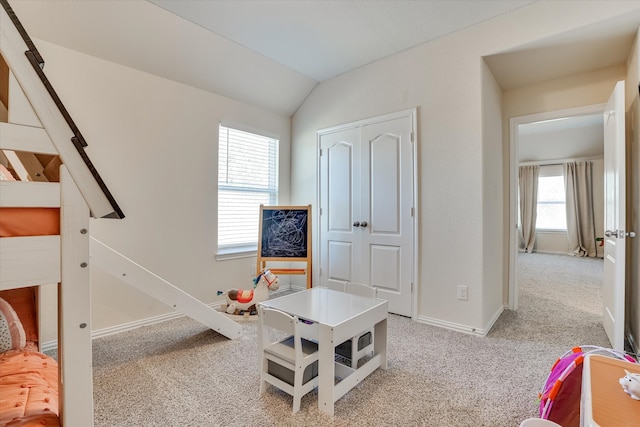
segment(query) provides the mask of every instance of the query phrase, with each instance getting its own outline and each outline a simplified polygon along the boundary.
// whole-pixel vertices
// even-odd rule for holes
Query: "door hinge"
[[[319,215],[321,216],[323,212],[322,208],[319,208]]]
[[[319,151],[319,155],[321,158],[323,150],[321,148]]]
[[[411,141],[412,142],[414,142],[414,132],[412,132],[410,133]]]
[[[411,217],[414,217],[414,207],[411,207],[410,213]]]

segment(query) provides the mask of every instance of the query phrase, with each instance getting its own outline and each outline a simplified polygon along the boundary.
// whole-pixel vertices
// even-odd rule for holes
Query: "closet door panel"
[[[350,129],[320,136],[320,225],[322,238],[320,242],[320,285],[331,288],[340,289],[346,281],[354,281],[357,276],[354,271],[356,265],[360,265],[361,253],[359,249],[361,245],[359,229],[354,226],[355,218],[360,212],[359,197],[353,193],[360,185],[359,169],[361,164],[357,161],[359,146],[359,129]]]
[[[367,124],[362,131],[362,154],[363,170],[362,193],[361,206],[368,223],[367,227],[361,229],[361,235],[363,250],[367,258],[367,273],[363,274],[362,281],[378,288],[378,297],[388,300],[390,312],[410,316],[412,312],[413,246],[413,165],[412,118],[408,116]]]
[[[390,312],[408,316],[412,316],[412,290],[414,251],[414,172],[413,168],[414,152],[413,133],[415,112],[404,115],[390,115],[320,132],[319,182],[320,198],[320,285],[338,290],[345,281],[361,282],[377,287],[379,297],[388,300]]]
[[[368,180],[363,180],[370,185],[368,191],[370,195],[369,200],[363,202],[369,213],[370,234],[400,235],[400,216],[401,182],[399,173],[400,169],[400,143],[398,135],[384,133],[376,137],[368,143],[369,157]]]

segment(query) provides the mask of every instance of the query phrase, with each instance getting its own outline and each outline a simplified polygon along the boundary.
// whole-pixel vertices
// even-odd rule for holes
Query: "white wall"
[[[204,301],[213,301],[216,290],[247,283],[254,259],[216,262],[214,256],[216,203],[215,196],[217,122],[223,119],[281,135],[283,172],[280,178],[285,195],[291,182],[293,204],[317,204],[316,129],[418,106],[419,259],[419,275],[417,279],[418,315],[421,320],[483,333],[491,323],[498,294],[506,287],[506,229],[496,232],[501,210],[507,212],[506,184],[495,183],[497,171],[490,168],[501,163],[500,174],[507,178],[508,151],[495,144],[496,126],[511,114],[499,114],[498,90],[481,58],[640,8],[636,2],[540,2],[342,75],[317,86],[292,119],[256,107],[67,50],[51,44],[36,42],[46,61],[46,72],[91,146],[87,151],[127,216],[124,221],[92,221],[92,234]],[[170,310],[108,276],[93,271],[94,329],[104,329],[166,313]],[[562,108],[566,97],[569,104],[586,105],[599,95],[598,80],[564,81],[565,87],[549,90],[551,107]],[[531,92],[532,101],[520,100],[513,105],[517,115],[550,110],[545,100]],[[457,302],[455,288],[457,284],[469,285],[469,302]],[[497,247],[490,238],[502,242],[503,250],[484,255]],[[507,110],[508,97],[502,98],[502,109]],[[293,138],[290,161],[288,148]],[[43,340],[53,339],[47,332]]]
[[[255,268],[255,257],[217,262],[215,258],[217,210],[217,146],[219,122],[236,123],[280,137],[281,191],[283,204],[289,202],[290,118],[229,99],[37,40],[36,44],[46,62],[45,71],[89,145],[86,151],[127,217],[123,220],[93,220],[90,227],[93,236],[206,303],[217,301],[216,291],[236,287],[248,287]],[[93,330],[102,330],[164,314],[172,310],[97,269],[92,267]],[[44,342],[55,340],[55,321],[51,318],[43,337]]]
[[[294,116],[292,127],[292,200],[297,204],[316,203],[317,175],[316,148],[316,130],[390,112],[418,106],[418,183],[420,196],[418,226],[420,230],[417,289],[419,318],[424,321],[483,332],[491,321],[494,294],[502,292],[505,282],[507,263],[504,249],[508,244],[505,229],[496,236],[495,227],[500,214],[488,219],[498,209],[506,209],[504,181],[495,183],[493,174],[486,173],[491,165],[503,163],[499,174],[508,177],[502,147],[488,140],[495,137],[493,127],[502,119],[496,109],[495,90],[488,77],[481,57],[500,52],[633,10],[637,10],[639,4],[628,2],[538,2],[527,7],[347,73],[318,85]],[[485,245],[486,239],[495,239],[502,244],[502,255],[498,267],[493,256],[482,254],[494,244]],[[456,285],[469,285],[469,300],[463,303],[456,300]],[[496,184],[501,195],[492,191]],[[488,120],[492,121],[485,129],[483,123]]]
[[[502,250],[503,232],[502,225],[505,220],[502,208],[503,203],[502,156],[502,122],[501,118],[502,104],[502,90],[487,65],[482,61],[482,74],[483,82],[481,95],[483,100],[482,118],[483,156],[483,190],[484,194],[483,215],[483,279],[484,287],[482,297],[482,318],[484,322],[483,330],[488,330],[500,314],[503,308],[502,289],[499,285],[502,281],[502,261],[504,257]]]

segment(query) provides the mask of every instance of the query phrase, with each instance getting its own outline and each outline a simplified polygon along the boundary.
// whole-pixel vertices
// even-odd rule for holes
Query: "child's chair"
[[[300,334],[300,323],[298,318],[278,310],[266,308],[259,304],[258,309],[260,322],[259,335],[259,341],[262,363],[261,370],[260,395],[264,394],[269,383],[293,396],[293,414],[299,411],[302,397],[316,387],[318,383],[317,373],[318,347],[317,343],[303,339]]]

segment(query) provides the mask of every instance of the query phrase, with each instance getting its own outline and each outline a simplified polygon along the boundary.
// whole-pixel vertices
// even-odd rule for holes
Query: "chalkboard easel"
[[[305,268],[269,268],[274,274],[295,275],[306,275],[306,287],[311,289],[311,205],[305,206],[268,206],[260,205],[259,239],[257,254],[257,275],[267,267],[267,262],[296,262],[305,263]]]

